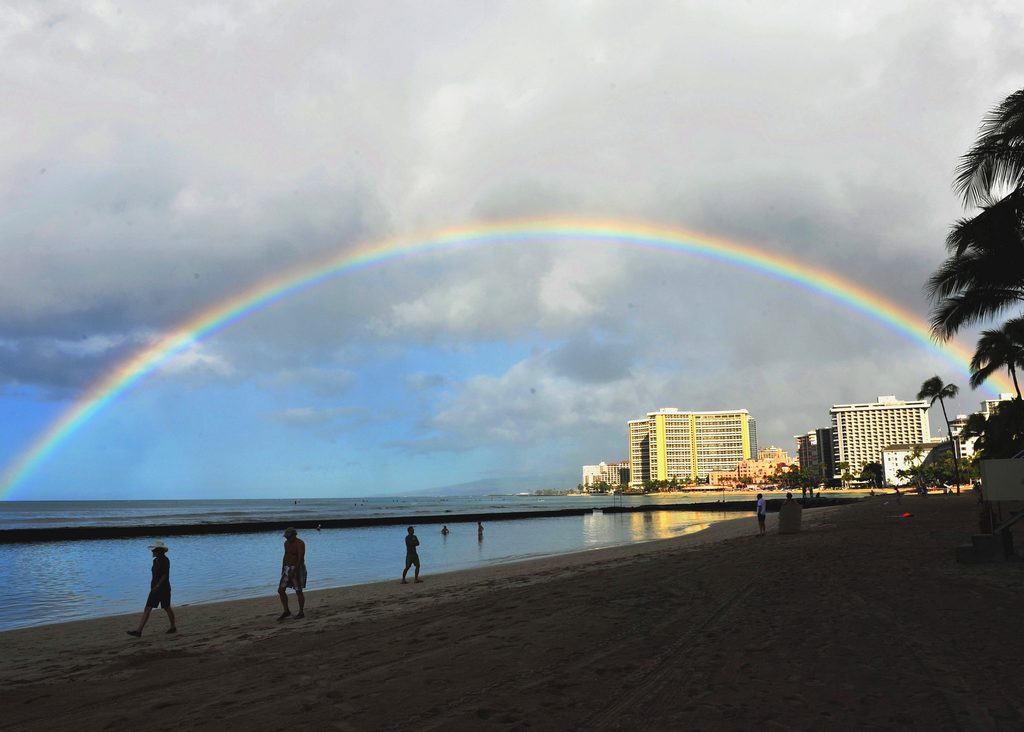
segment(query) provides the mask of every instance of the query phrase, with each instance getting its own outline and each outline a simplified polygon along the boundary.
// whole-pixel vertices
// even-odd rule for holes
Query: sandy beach
[[[762,539],[752,517],[739,518],[681,538],[443,575],[424,567],[423,584],[383,583],[307,593],[307,619],[275,623],[279,608],[270,577],[266,599],[177,608],[179,635],[165,636],[166,616],[156,610],[141,640],[125,636],[137,614],[1,633],[0,729],[447,729],[470,730],[910,729],[1018,730],[1024,728],[1024,638],[1022,624],[1024,564],[965,566],[954,562],[954,546],[966,542],[976,525],[973,495],[906,497],[899,507],[889,495],[850,505],[805,511],[800,534],[778,535],[774,514]]]

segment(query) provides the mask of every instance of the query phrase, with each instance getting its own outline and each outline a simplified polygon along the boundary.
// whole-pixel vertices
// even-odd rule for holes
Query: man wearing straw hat
[[[305,545],[303,541],[297,538],[297,532],[295,528],[289,527],[284,532],[285,541],[281,575],[278,592],[283,608],[282,614],[277,618],[280,622],[291,615],[286,591],[289,587],[295,590],[298,603],[298,612],[296,618],[304,618],[304,599],[303,590],[306,584],[306,568],[304,563]]]
[[[170,623],[170,628],[165,632],[172,634],[177,632],[174,613],[171,607],[171,587],[169,579],[170,563],[166,555],[169,548],[161,541],[157,541],[149,546],[154,558],[152,568],[151,588],[138,629],[133,631],[126,631],[129,636],[141,637],[142,631],[150,616],[152,608],[163,607],[167,613]]]

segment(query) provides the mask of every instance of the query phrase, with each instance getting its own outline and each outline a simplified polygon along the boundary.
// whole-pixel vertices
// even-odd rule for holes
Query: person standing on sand
[[[169,579],[170,563],[166,555],[168,548],[163,542],[157,541],[148,547],[152,552],[154,558],[152,568],[151,588],[139,626],[137,630],[126,631],[129,636],[141,637],[142,631],[150,616],[152,608],[164,607],[170,622],[170,627],[166,632],[171,635],[177,632],[175,618],[171,605],[171,588]]]
[[[405,567],[403,571],[401,583],[407,583],[406,578],[408,572],[411,566],[415,565],[414,581],[418,583],[423,581],[419,579],[420,567],[420,560],[418,556],[417,548],[420,542],[415,535],[415,530],[413,526],[409,526],[407,530],[407,536],[405,537],[406,553]]]
[[[285,541],[281,575],[279,583],[278,592],[283,609],[282,614],[278,617],[279,621],[291,616],[286,590],[291,587],[296,593],[298,604],[298,612],[296,618],[304,618],[304,599],[303,590],[306,584],[307,573],[304,561],[305,553],[305,543],[297,537],[297,530],[289,526],[284,533]]]
[[[759,526],[759,535],[765,535],[766,531],[766,503],[762,493],[757,494],[756,509],[756,513]]]

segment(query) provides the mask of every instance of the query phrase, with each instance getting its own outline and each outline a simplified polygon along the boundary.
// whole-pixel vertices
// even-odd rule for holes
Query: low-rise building
[[[783,449],[772,447],[759,449],[757,459],[743,460],[738,464],[736,474],[740,482],[756,484],[772,482],[778,473],[788,470],[794,461]]]
[[[942,443],[941,439],[936,438],[927,442],[909,443],[892,445],[882,450],[881,459],[884,475],[884,481],[886,485],[900,486],[909,484],[909,480],[900,476],[899,472],[921,465],[936,447]]]
[[[730,471],[710,471],[708,474],[708,486],[736,487],[739,483],[736,469]]]
[[[784,450],[773,446],[759,449],[757,458],[742,460],[733,471],[711,471],[708,475],[709,485],[733,486],[743,483],[748,484],[757,484],[774,482],[776,475],[789,469],[793,462],[791,457]]]

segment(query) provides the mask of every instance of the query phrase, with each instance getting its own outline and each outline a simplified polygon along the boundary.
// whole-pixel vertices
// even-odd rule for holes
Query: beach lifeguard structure
[[[983,532],[973,535],[971,544],[957,547],[956,554],[957,560],[963,563],[972,563],[1007,560],[1016,558],[1011,527],[1024,517],[1024,451],[1009,459],[992,459],[980,461],[983,501],[979,502],[980,516],[979,528]],[[1003,519],[1004,507],[1009,517]]]

